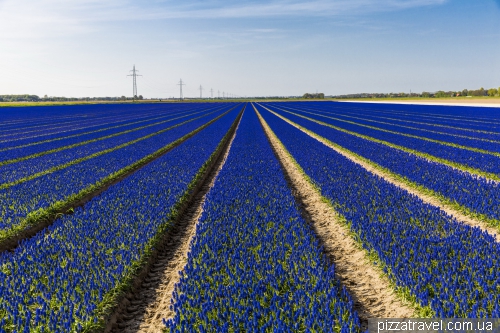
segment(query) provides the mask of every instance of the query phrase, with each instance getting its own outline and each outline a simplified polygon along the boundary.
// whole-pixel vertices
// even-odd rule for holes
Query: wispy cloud
[[[88,32],[96,29],[96,24],[109,22],[143,20],[178,19],[201,19],[285,17],[289,16],[296,17],[349,15],[363,14],[373,12],[392,11],[425,6],[442,5],[449,0],[316,0],[312,1],[294,0],[242,1],[235,3],[227,1],[206,1],[202,2],[194,1],[143,1],[139,3],[128,0],[109,0],[105,1],[93,0],[0,0],[0,38],[34,38],[51,36],[70,35]]]
[[[277,29],[261,28],[260,28],[258,29],[248,29],[247,31],[251,33],[265,33],[263,34],[271,33],[275,33],[281,30]]]
[[[226,2],[209,2],[201,7],[188,2],[184,2],[183,5],[170,5],[164,2],[163,6],[156,7],[154,11],[149,8],[132,8],[136,18],[239,18],[293,16],[315,16],[354,15],[372,12],[391,11],[425,6],[440,5],[449,1],[447,0],[316,0],[312,1],[296,0],[272,0],[270,1],[241,1],[236,4],[229,4]]]

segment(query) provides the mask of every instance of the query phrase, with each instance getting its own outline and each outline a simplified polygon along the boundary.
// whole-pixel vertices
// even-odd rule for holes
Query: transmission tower
[[[133,66],[133,70],[131,70],[132,74],[126,76],[132,76],[133,78],[133,99],[135,100],[137,97],[137,86],[136,77],[139,76],[143,76],[136,73],[139,71],[135,69],[135,63]]]
[[[179,84],[176,84],[180,86],[180,100],[183,100],[183,97],[182,86],[185,85],[182,81],[182,80],[181,78]]]
[[[212,87],[210,91],[211,93],[211,99],[213,99],[213,91]]]
[[[203,88],[200,84],[199,91],[200,89],[200,99],[202,99],[202,92]]]

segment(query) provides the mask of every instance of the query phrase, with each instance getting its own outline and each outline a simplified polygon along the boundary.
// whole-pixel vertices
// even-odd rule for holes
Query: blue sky
[[[278,0],[256,1],[191,0],[177,1],[163,0],[141,1],[113,0],[0,0],[0,62],[3,66],[0,76],[0,94],[31,94],[75,97],[132,95],[132,79],[126,76],[134,63],[143,76],[138,78],[138,92],[147,98],[179,96],[177,83],[181,77],[187,84],[184,88],[184,96],[199,96],[199,85],[204,87],[203,96],[210,96],[210,89],[240,96],[271,95],[301,95],[306,92],[323,92],[329,95],[363,92],[410,92],[500,87],[500,0]]]

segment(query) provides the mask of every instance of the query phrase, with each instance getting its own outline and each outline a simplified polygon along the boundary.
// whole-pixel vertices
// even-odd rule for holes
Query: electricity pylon
[[[133,66],[133,70],[131,70],[132,74],[126,76],[132,76],[133,78],[133,99],[135,100],[137,97],[137,88],[136,77],[139,76],[143,76],[141,75],[137,75],[139,74],[135,73],[139,71],[135,69],[135,63]]]
[[[183,100],[183,97],[182,86],[185,85],[182,81],[182,80],[181,78],[179,84],[176,84],[180,86],[180,100]]]

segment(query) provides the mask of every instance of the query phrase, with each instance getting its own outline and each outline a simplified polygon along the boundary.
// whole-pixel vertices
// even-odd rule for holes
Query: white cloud
[[[171,1],[143,1],[139,3],[126,0],[109,0],[105,1],[93,0],[2,0],[0,4],[0,39],[7,39],[53,37],[85,33],[98,29],[95,24],[117,21],[124,21],[166,19],[191,19],[202,18],[209,19],[232,18],[249,18],[295,16],[297,17],[318,16],[353,15],[373,12],[392,11],[424,6],[441,5],[449,0],[316,0],[312,1],[296,0],[274,0],[258,2],[252,1],[245,1],[234,4],[225,1],[185,2]]]
[[[218,2],[209,7],[201,8],[196,8],[191,5],[187,5],[165,9],[160,9],[153,12],[136,8],[137,17],[152,18],[222,18],[265,17],[290,16],[328,16],[344,14],[357,14],[371,12],[400,10],[409,8],[444,4],[449,0],[316,0],[312,1],[294,0],[273,0],[256,3],[255,1],[249,2],[240,2],[235,5],[230,5]]]
[[[263,33],[265,34],[270,33],[274,33],[279,31],[281,30],[276,29],[262,28],[258,28],[256,29],[251,29],[247,30],[248,32],[253,33]]]

